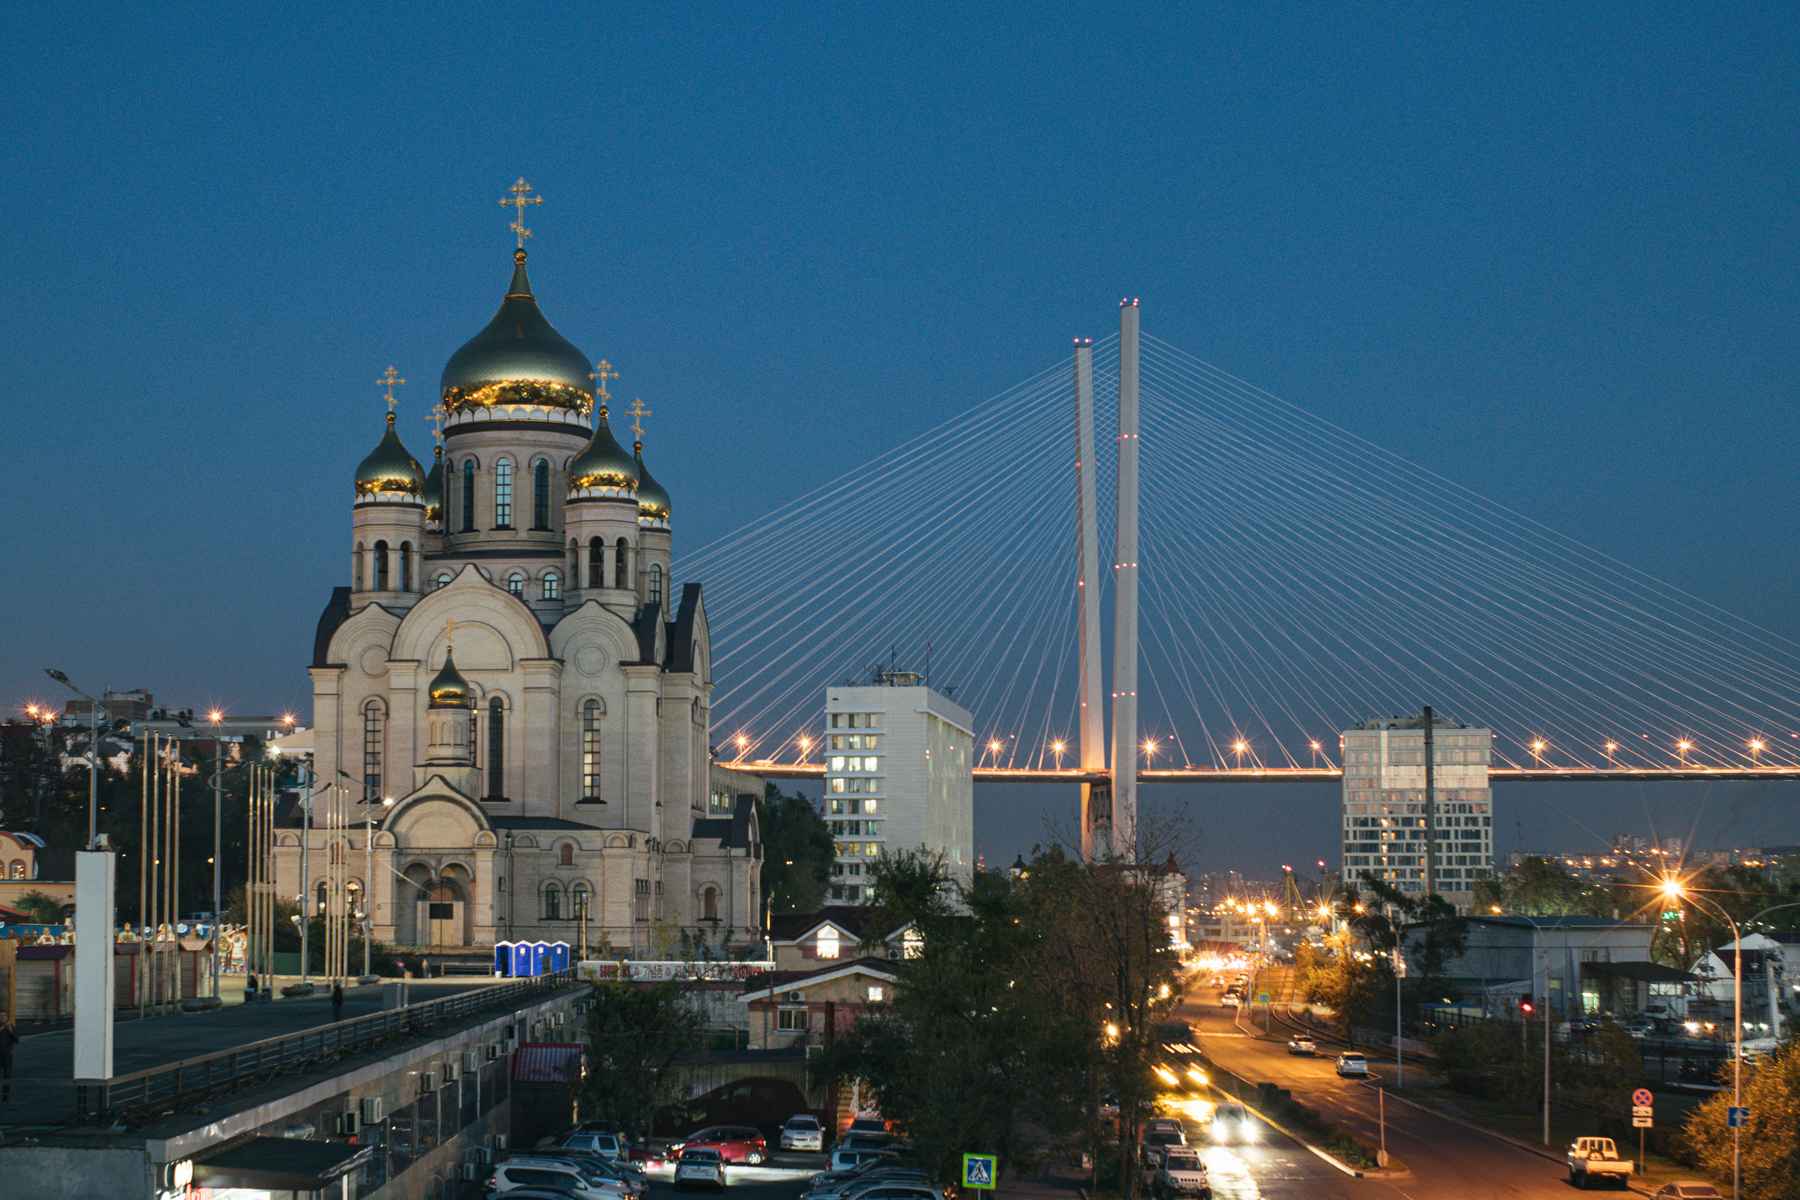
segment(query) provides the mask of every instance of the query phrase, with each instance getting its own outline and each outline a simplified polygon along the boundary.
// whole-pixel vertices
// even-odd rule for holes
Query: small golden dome
[[[419,464],[404,447],[397,434],[394,414],[390,411],[387,417],[386,431],[375,449],[358,467],[355,478],[355,488],[358,495],[371,495],[379,493],[401,493],[420,494],[424,485],[424,476]]]
[[[606,410],[603,406],[599,413],[594,431],[588,443],[572,462],[569,469],[569,484],[571,491],[590,488],[616,488],[630,490],[638,488],[638,466],[610,432]]]
[[[455,667],[451,650],[447,648],[443,667],[430,684],[428,689],[431,708],[472,708],[472,693],[469,685]]]

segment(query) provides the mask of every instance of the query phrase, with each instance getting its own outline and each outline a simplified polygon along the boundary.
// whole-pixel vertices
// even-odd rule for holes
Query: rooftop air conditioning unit
[[[518,1040],[514,1037],[507,1037],[501,1044],[501,1053],[504,1055],[509,1055],[515,1052],[518,1047]]]
[[[491,1060],[498,1059],[500,1052],[500,1047],[498,1043],[486,1043],[483,1047],[486,1059]]]
[[[487,1147],[476,1147],[470,1151],[472,1157],[472,1161],[479,1164],[487,1164],[492,1162],[492,1150]]]
[[[365,1125],[377,1124],[383,1122],[386,1118],[384,1100],[379,1096],[363,1097],[360,1103],[361,1122]]]
[[[790,1002],[800,1003],[805,1001],[805,993],[801,991],[792,991],[787,994],[786,999]]]
[[[459,1063],[453,1059],[445,1061],[441,1066],[441,1081],[446,1084],[453,1082],[459,1078]]]
[[[433,1092],[437,1085],[437,1080],[434,1072],[426,1071],[419,1075],[420,1093],[424,1094]]]
[[[466,1163],[459,1166],[458,1171],[460,1180],[471,1181],[476,1178],[476,1168],[474,1164],[470,1163]]]
[[[477,1072],[481,1060],[477,1050],[471,1049],[463,1051],[462,1060],[462,1069],[465,1074]]]
[[[494,1147],[495,1151],[503,1151],[508,1148],[509,1138],[509,1134],[500,1133],[493,1135]]]

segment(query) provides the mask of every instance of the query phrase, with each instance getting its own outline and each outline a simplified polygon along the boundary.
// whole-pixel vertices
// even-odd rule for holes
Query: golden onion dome
[[[587,358],[552,327],[538,307],[525,270],[525,251],[515,254],[515,269],[508,292],[492,321],[451,356],[440,378],[443,403],[450,413],[499,405],[531,405],[560,408],[585,414],[592,410],[594,400]]]
[[[451,649],[447,647],[443,667],[430,684],[428,689],[431,708],[453,707],[472,708],[472,694],[470,686],[457,670],[454,664]]]
[[[426,509],[427,522],[442,523],[444,487],[444,463],[442,446],[438,445],[435,451],[434,464],[424,481],[422,499]]]
[[[634,457],[638,480],[637,492],[640,517],[665,522],[669,519],[671,507],[669,493],[649,475],[641,455],[642,441],[634,443]]]
[[[403,446],[396,431],[394,414],[389,412],[385,433],[375,449],[358,467],[355,478],[355,487],[358,495],[372,495],[382,493],[402,493],[419,494],[424,486],[424,475],[420,465]]]
[[[571,463],[569,469],[569,486],[571,491],[593,488],[637,489],[639,482],[639,467],[610,432],[606,409],[601,407],[594,431],[589,441]]]

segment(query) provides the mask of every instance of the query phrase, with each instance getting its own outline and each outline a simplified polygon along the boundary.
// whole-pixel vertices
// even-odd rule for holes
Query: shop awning
[[[374,1147],[280,1137],[258,1136],[196,1160],[193,1171],[193,1184],[210,1188],[239,1188],[273,1191],[323,1191],[374,1153]]]

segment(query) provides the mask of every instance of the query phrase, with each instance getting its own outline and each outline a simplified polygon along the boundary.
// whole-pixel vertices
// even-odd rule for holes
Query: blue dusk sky
[[[1351,431],[1783,636],[1800,640],[1796,489],[1797,10],[1793,5],[804,5],[448,4],[417,6],[34,5],[9,13],[4,99],[4,397],[12,517],[0,531],[0,703],[56,698],[42,668],[57,665],[86,687],[145,687],[171,705],[307,714],[313,625],[333,585],[348,581],[350,473],[381,433],[376,375],[397,366],[406,444],[428,460],[427,411],[445,358],[492,315],[514,244],[497,199],[522,174],[547,201],[529,214],[532,281],[552,323],[652,409],[646,452],[675,501],[678,556],[1059,361],[1073,335],[1109,335],[1120,295],[1143,298],[1145,330]],[[1282,840],[1267,836],[1270,792],[1187,796],[1208,839],[1197,866],[1270,873],[1278,862],[1336,856],[1334,790],[1293,788]],[[1574,820],[1565,788],[1501,791],[1527,846],[1585,848],[1617,829],[1687,833],[1700,801],[1694,790],[1585,792]],[[1713,789],[1699,818],[1700,843],[1800,842],[1800,784]],[[1056,789],[978,798],[977,841],[1006,862],[1073,800]]]

